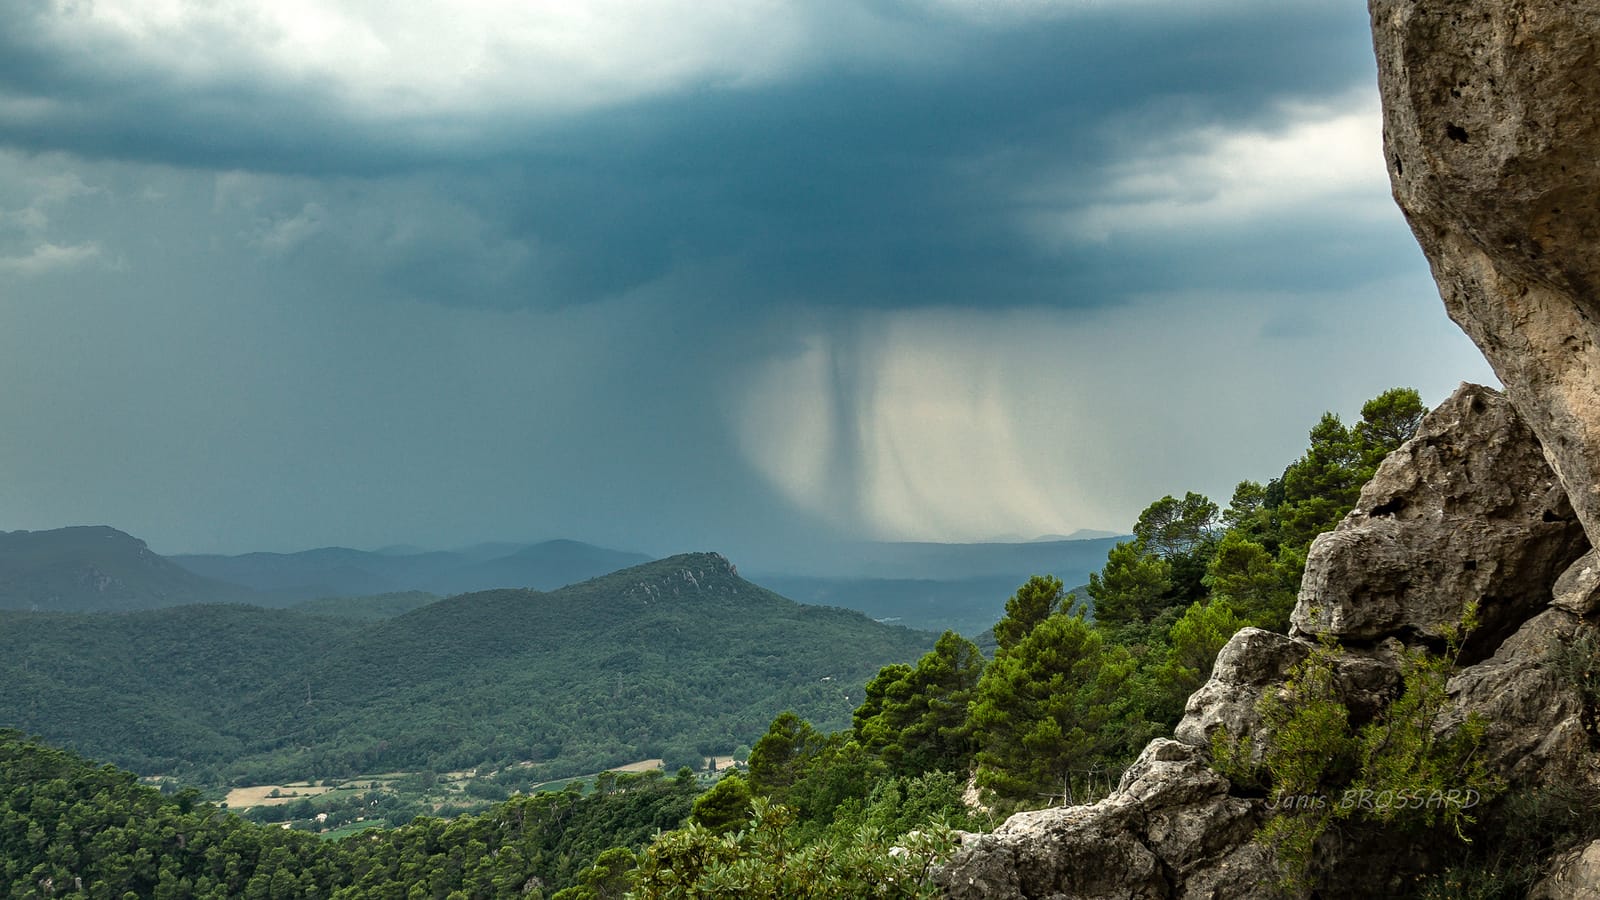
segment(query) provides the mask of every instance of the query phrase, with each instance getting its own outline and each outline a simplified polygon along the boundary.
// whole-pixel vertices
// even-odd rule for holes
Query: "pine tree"
[[[1105,645],[1104,638],[1079,615],[1057,614],[1039,625],[1020,644],[998,654],[982,675],[971,711],[971,722],[979,743],[977,783],[1002,801],[1013,804],[1036,804],[1044,797],[1073,796],[1075,786],[1118,742],[1110,727],[1127,703],[1126,690],[1133,663],[1125,648]]]

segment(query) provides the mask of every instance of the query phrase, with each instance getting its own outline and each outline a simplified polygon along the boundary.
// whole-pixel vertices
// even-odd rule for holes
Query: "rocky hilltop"
[[[1400,828],[1354,819],[1317,835],[1303,880],[1282,884],[1284,844],[1261,840],[1263,826],[1301,811],[1243,775],[1279,737],[1266,710],[1303,701],[1305,660],[1324,659],[1328,689],[1355,727],[1394,712],[1417,650],[1451,654],[1457,666],[1420,730],[1439,747],[1466,735],[1473,750],[1467,766],[1497,797],[1472,811],[1482,875],[1496,877],[1494,852],[1552,817],[1513,808],[1516,798],[1560,796],[1580,822],[1595,823],[1594,799],[1600,797],[1600,555],[1590,545],[1600,543],[1600,213],[1600,7],[1550,0],[1372,0],[1370,7],[1384,108],[1385,150],[1395,194],[1432,266],[1447,311],[1488,356],[1507,393],[1467,384],[1427,417],[1417,435],[1384,462],[1347,519],[1313,545],[1289,636],[1245,628],[1223,648],[1209,682],[1192,696],[1174,738],[1151,742],[1109,798],[1093,805],[1017,814],[992,835],[970,835],[939,879],[950,898],[1244,898],[1307,894],[1326,897],[1402,896],[1463,857],[1453,828]],[[1581,827],[1549,839],[1529,878],[1534,898],[1600,897],[1600,835]],[[1441,882],[1444,893],[1493,895],[1480,883]]]

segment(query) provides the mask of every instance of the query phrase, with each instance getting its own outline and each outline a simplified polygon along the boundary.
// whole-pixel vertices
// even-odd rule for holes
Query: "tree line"
[[[845,729],[826,732],[792,711],[778,715],[750,750],[747,773],[729,775],[702,793],[691,775],[606,778],[590,791],[517,796],[480,814],[448,821],[423,817],[398,829],[364,832],[336,842],[245,822],[187,794],[166,798],[128,775],[9,733],[0,733],[0,872],[14,897],[549,897],[565,900],[698,897],[917,897],[930,895],[929,868],[952,849],[951,828],[986,829],[1012,810],[1091,799],[1109,790],[1121,768],[1153,736],[1171,731],[1190,692],[1206,679],[1220,647],[1241,626],[1285,627],[1312,539],[1347,513],[1380,460],[1414,432],[1424,411],[1416,392],[1394,389],[1367,403],[1354,427],[1327,413],[1311,431],[1308,450],[1269,482],[1240,482],[1225,510],[1199,493],[1162,497],[1140,515],[1130,540],[1115,547],[1080,599],[1053,576],[1037,575],[1018,588],[993,630],[992,659],[968,638],[948,631],[917,662],[885,665],[869,682]]]

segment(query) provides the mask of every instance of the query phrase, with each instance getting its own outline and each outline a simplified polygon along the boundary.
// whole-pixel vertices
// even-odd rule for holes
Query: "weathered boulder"
[[[1501,394],[1483,386],[1464,385],[1424,419],[1416,435],[1385,459],[1361,493],[1357,506],[1334,530],[1318,537],[1310,550],[1299,599],[1291,618],[1296,633],[1332,636],[1346,641],[1369,642],[1392,636],[1438,638],[1462,619],[1465,604],[1475,602],[1488,647],[1550,602],[1550,587],[1589,544],[1536,438]]]
[[[1263,801],[1228,796],[1228,781],[1205,765],[1203,755],[1185,744],[1164,739],[1151,742],[1109,798],[1093,805],[1051,809],[1014,815],[992,835],[966,835],[961,850],[937,876],[948,897],[963,900],[1089,900],[1095,898],[1229,897],[1244,900],[1276,896],[1265,851],[1249,842],[1263,818]]]
[[[1385,150],[1393,191],[1432,267],[1448,312],[1484,352],[1519,411],[1539,437],[1592,541],[1600,544],[1600,253],[1600,102],[1600,6],[1564,0],[1369,0],[1384,117]]]
[[[1565,610],[1549,609],[1527,622],[1487,660],[1464,668],[1449,681],[1448,688],[1452,703],[1439,725],[1443,729],[1454,729],[1470,715],[1480,716],[1487,728],[1482,752],[1487,763],[1513,787],[1527,787],[1556,783],[1570,786],[1593,781],[1598,773],[1590,746],[1586,706],[1580,682],[1585,669],[1599,667],[1600,634]]]
[[[1269,737],[1261,722],[1260,701],[1269,694],[1285,695],[1284,686],[1296,667],[1314,651],[1316,644],[1302,638],[1294,638],[1257,628],[1245,628],[1235,634],[1219,653],[1209,680],[1188,698],[1184,716],[1174,730],[1174,738],[1195,747],[1210,748],[1214,734],[1221,730],[1232,738],[1250,737],[1253,762],[1260,762]],[[1369,720],[1394,698],[1400,679],[1400,643],[1390,640],[1372,648],[1342,649],[1332,660],[1335,690],[1357,724]]]
[[[1220,651],[1208,681],[1188,698],[1184,715],[1173,735],[1178,740],[1197,747],[1208,747],[1215,732],[1222,729],[1235,738],[1256,733],[1260,720],[1257,704],[1266,693],[1281,687],[1294,668],[1310,654],[1312,647],[1310,643],[1258,628],[1245,628],[1233,635]]]
[[[1600,900],[1600,840],[1557,857],[1550,868],[1551,874],[1534,886],[1528,895],[1528,900]]]

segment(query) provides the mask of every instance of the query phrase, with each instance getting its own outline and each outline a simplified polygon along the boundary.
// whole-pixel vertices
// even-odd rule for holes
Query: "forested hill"
[[[0,609],[42,610],[83,612],[132,610],[193,603],[258,602],[253,590],[200,576],[149,550],[144,542],[108,526],[82,526],[41,531],[0,532]]]
[[[533,760],[553,775],[581,772],[648,757],[684,758],[754,742],[778,711],[791,708],[817,723],[843,728],[860,699],[860,686],[884,664],[913,660],[932,645],[934,635],[881,625],[856,612],[795,604],[741,579],[727,560],[715,554],[691,554],[657,561],[551,592],[503,590],[456,596],[388,620],[366,622],[247,607],[199,606],[106,616],[0,613],[0,727],[14,727],[145,773],[171,773],[204,781],[322,777],[395,768],[444,770]]]

